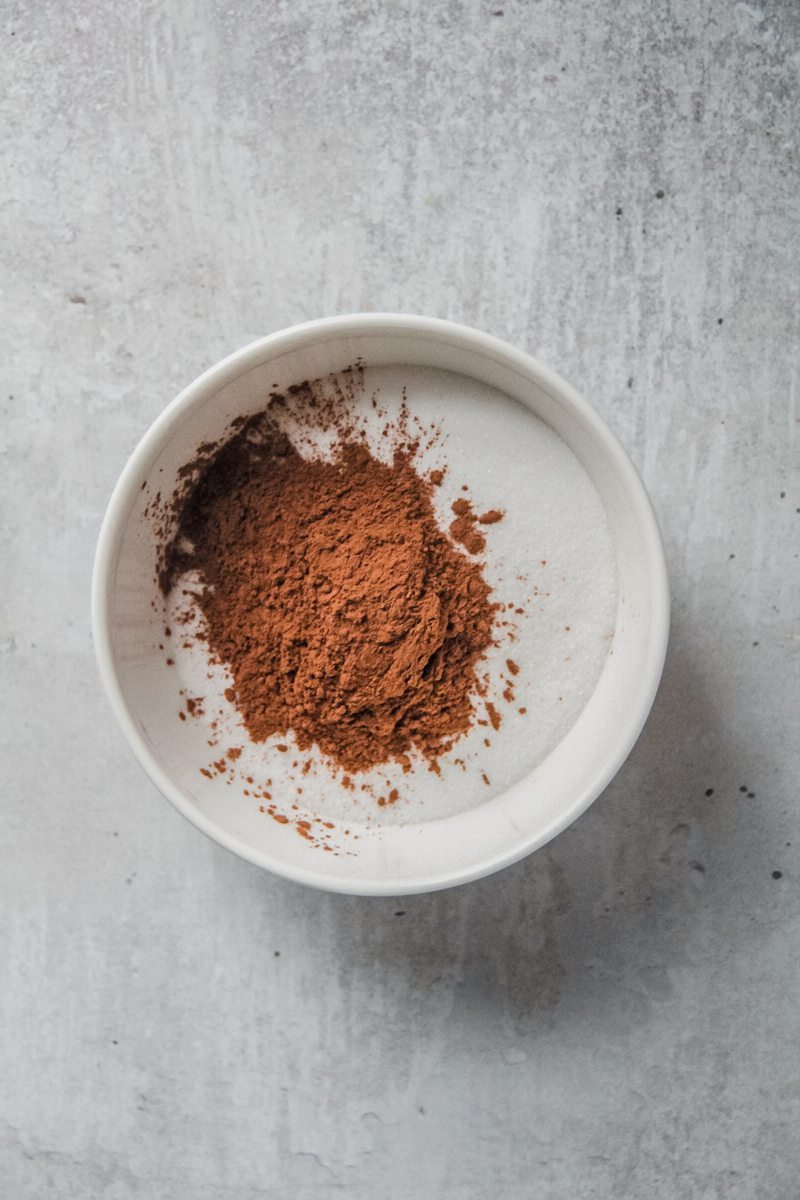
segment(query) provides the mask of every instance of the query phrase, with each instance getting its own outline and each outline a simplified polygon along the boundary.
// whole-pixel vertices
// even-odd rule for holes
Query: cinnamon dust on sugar
[[[272,397],[266,411],[234,423],[232,435],[217,446],[204,446],[182,472],[184,484],[168,508],[170,534],[162,545],[159,581],[164,596],[188,571],[201,581],[192,594],[204,618],[202,634],[213,659],[228,666],[234,684],[225,695],[235,703],[254,742],[292,733],[300,751],[315,745],[345,772],[361,772],[392,760],[408,765],[416,750],[432,767],[473,724],[476,695],[485,691],[476,668],[492,642],[496,611],[478,556],[485,548],[485,529],[503,517],[497,509],[476,516],[468,499],[457,499],[448,535],[437,525],[432,496],[446,474],[440,469],[424,477],[414,465],[422,435],[412,436],[405,404],[398,424],[386,423],[382,435],[392,452],[388,463],[373,455],[352,412],[360,375],[355,370],[341,375],[333,393],[318,383],[303,383]],[[287,409],[309,430],[332,429],[336,439],[324,457],[296,426],[290,438],[283,419]],[[487,703],[492,727],[500,715]]]

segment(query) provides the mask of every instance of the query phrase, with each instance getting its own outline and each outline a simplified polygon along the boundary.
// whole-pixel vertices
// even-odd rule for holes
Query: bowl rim
[[[476,880],[510,865],[546,844],[576,820],[599,796],[628,757],[649,715],[662,675],[669,634],[670,606],[669,585],[661,535],[648,493],[626,451],[591,404],[566,381],[532,355],[491,334],[452,321],[399,313],[354,313],[303,322],[256,339],[208,368],[181,390],[151,424],[128,459],[113,490],[99,533],[91,584],[91,624],[99,674],[117,722],[142,768],[165,798],[201,832],[236,855],[279,876],[320,890],[355,895],[404,895],[438,890]],[[180,416],[200,400],[273,355],[328,334],[359,336],[365,332],[402,333],[454,340],[501,361],[532,378],[560,404],[566,404],[584,427],[589,428],[616,472],[636,513],[646,545],[652,602],[650,635],[641,667],[639,709],[628,714],[624,732],[603,765],[577,794],[574,802],[544,829],[523,835],[513,847],[467,865],[421,878],[387,879],[335,877],[287,863],[267,851],[258,850],[224,830],[204,814],[161,767],[138,728],[124,696],[115,661],[110,618],[113,579],[129,511],[152,464]]]

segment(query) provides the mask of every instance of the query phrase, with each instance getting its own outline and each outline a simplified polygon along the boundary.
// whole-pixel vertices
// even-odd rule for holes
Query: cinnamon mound
[[[165,549],[160,581],[165,595],[183,572],[196,571],[205,585],[197,592],[210,652],[233,673],[235,702],[255,742],[292,731],[301,750],[315,743],[345,771],[365,770],[416,749],[432,764],[471,726],[477,662],[490,644],[495,610],[480,565],[455,548],[435,522],[430,483],[416,472],[409,449],[396,449],[391,466],[376,459],[364,445],[350,440],[339,446],[334,461],[304,459],[265,413],[248,420],[200,469],[196,480],[177,507],[177,531]]]

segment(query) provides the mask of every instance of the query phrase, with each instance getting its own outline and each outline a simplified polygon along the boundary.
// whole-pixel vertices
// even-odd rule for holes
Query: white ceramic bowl
[[[413,316],[376,314],[345,316],[306,323],[258,340],[204,373],[171,403],[139,443],[116,486],[101,530],[94,571],[92,598],[94,638],[101,675],[119,724],[144,769],[166,798],[204,833],[247,860],[293,880],[328,890],[356,894],[397,895],[448,887],[492,873],[545,844],[578,817],[604,789],[631,750],[650,710],[663,668],[669,621],[668,585],[660,536],[647,494],[625,452],[594,411],[568,384],[528,355],[491,336],[448,322]],[[562,438],[587,472],[605,507],[615,549],[618,589],[613,648],[591,697],[573,726],[544,761],[498,796],[444,819],[396,824],[366,831],[355,855],[324,854],[290,829],[257,815],[256,806],[235,788],[214,788],[197,772],[197,736],[175,720],[176,688],[155,645],[163,618],[153,609],[156,534],[144,514],[143,481],[157,479],[164,496],[170,495],[180,467],[192,458],[197,446],[220,436],[234,417],[259,409],[273,384],[320,377],[344,368],[360,358],[372,365],[424,366],[452,371],[497,389],[528,407]]]

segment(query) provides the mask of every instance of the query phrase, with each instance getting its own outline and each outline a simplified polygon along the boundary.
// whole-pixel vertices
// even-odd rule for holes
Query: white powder
[[[503,521],[486,528],[485,574],[496,600],[512,607],[499,617],[509,622],[479,670],[490,677],[489,698],[503,718],[499,730],[477,724],[440,762],[439,776],[420,762],[410,774],[392,765],[354,777],[355,792],[341,787],[341,777],[313,753],[314,769],[301,773],[309,755],[290,750],[286,754],[274,748],[280,737],[265,745],[251,745],[237,715],[221,694],[230,682],[221,669],[210,667],[202,653],[175,645],[176,664],[182,687],[191,695],[205,696],[205,722],[217,719],[216,746],[208,749],[209,763],[231,746],[243,747],[230,793],[239,792],[248,774],[259,784],[271,779],[270,792],[279,809],[294,801],[310,814],[356,825],[360,822],[389,823],[436,819],[473,807],[524,777],[554,749],[581,713],[599,679],[613,636],[616,601],[616,576],[613,545],[603,505],[584,469],[562,440],[521,404],[475,380],[441,370],[401,367],[367,369],[361,408],[373,453],[385,459],[389,447],[380,434],[387,420],[397,419],[404,392],[410,412],[425,428],[437,427],[442,435],[427,449],[423,444],[416,462],[421,473],[446,467],[445,479],[434,495],[440,525],[446,529],[453,518],[450,505],[461,496],[469,498],[477,513],[494,507],[504,511]],[[395,787],[401,798],[391,806],[379,807],[375,800]],[[513,685],[514,702],[503,701],[504,679]],[[505,665],[510,657],[520,668],[515,677]],[[484,703],[476,701],[476,716],[485,721]],[[167,619],[175,625],[178,615],[174,608]],[[372,788],[372,794],[361,792],[362,783]],[[376,394],[380,412],[370,403]]]

